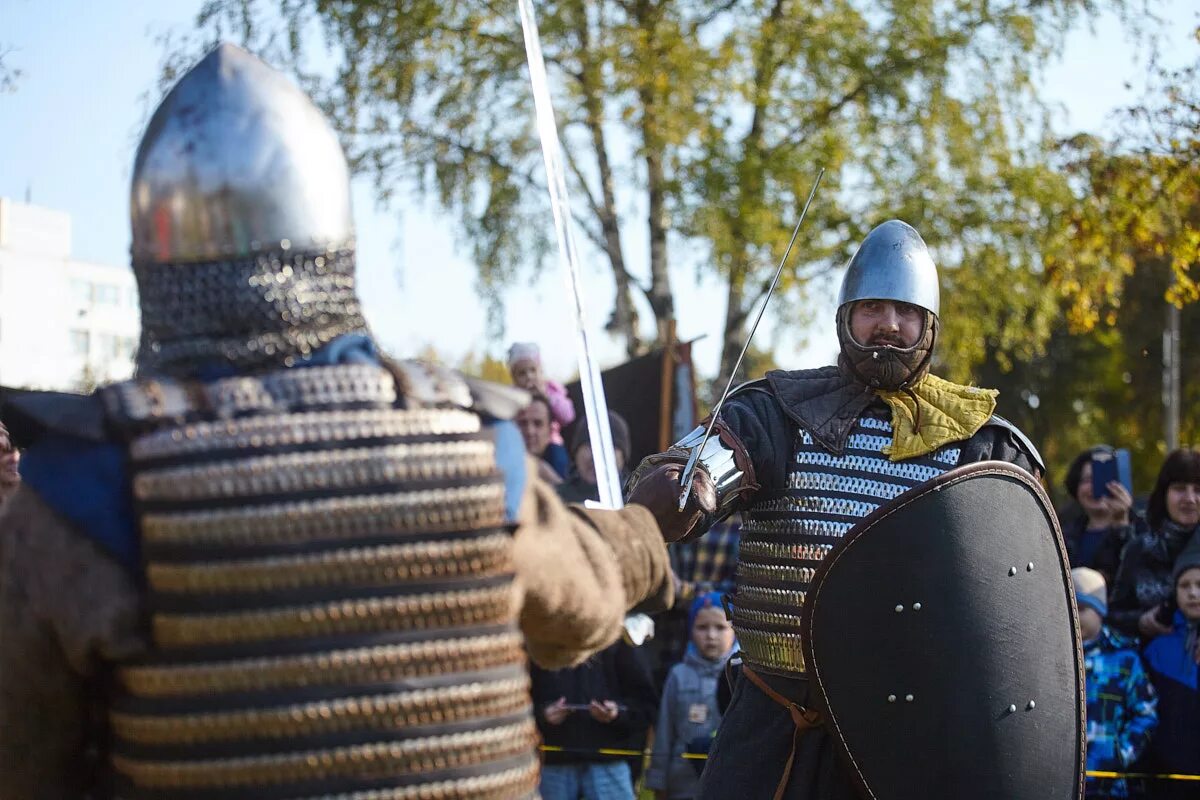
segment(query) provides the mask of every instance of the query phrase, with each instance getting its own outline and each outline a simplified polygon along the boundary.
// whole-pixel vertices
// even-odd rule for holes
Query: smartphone
[[[1132,469],[1130,451],[1124,448],[1120,448],[1115,451],[1117,464],[1118,479],[1130,494],[1132,496],[1133,492],[1132,475]]]
[[[1113,481],[1119,481],[1132,495],[1132,482],[1130,454],[1128,449],[1121,448],[1111,452],[1095,452],[1091,458],[1092,474],[1092,494],[1098,499],[1109,496],[1107,485]]]
[[[1097,499],[1108,497],[1109,493],[1107,487],[1110,482],[1118,480],[1117,460],[1114,452],[1100,451],[1092,454],[1091,465],[1092,495]]]
[[[566,704],[562,707],[571,712],[579,711],[585,712],[590,710],[590,704]],[[623,712],[627,710],[627,706],[621,704],[617,704],[618,711]]]

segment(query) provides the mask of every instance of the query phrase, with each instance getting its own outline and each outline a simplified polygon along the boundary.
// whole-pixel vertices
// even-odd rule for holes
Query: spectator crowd
[[[1087,683],[1087,798],[1145,798],[1169,800],[1197,796],[1197,783],[1148,777],[1162,775],[1200,775],[1200,539],[1200,450],[1182,448],[1167,455],[1143,508],[1136,503],[1132,488],[1120,480],[1094,481],[1095,465],[1114,460],[1115,449],[1101,444],[1078,455],[1067,467],[1063,487],[1073,502],[1061,522],[1077,598]],[[733,589],[740,527],[735,516],[696,541],[671,545],[670,552],[676,587],[675,608],[655,619],[655,638],[638,648],[621,641],[577,669],[552,671],[532,668],[533,692],[547,757],[540,791],[546,800],[622,800],[635,797],[638,785],[659,800],[693,798],[704,756],[720,722],[719,695],[726,663],[738,648],[724,608],[724,596]],[[563,435],[577,415],[564,386],[545,378],[537,345],[520,342],[509,350],[509,366],[514,384],[531,391],[533,400],[517,419],[528,453],[541,461],[541,473],[568,503],[599,499],[586,423],[575,425],[566,444]],[[612,438],[623,480],[631,456],[629,426],[619,415],[609,414]]]
[[[1178,449],[1166,456],[1143,508],[1138,508],[1131,488],[1120,480],[1100,481],[1096,471],[1115,456],[1113,448],[1103,444],[1079,454],[1068,466],[1063,484],[1073,510],[1062,517],[1062,531],[1071,567],[1084,651],[1087,694],[1087,797],[1180,800],[1198,796],[1197,783],[1160,777],[1166,775],[1200,775],[1200,522],[1200,449]],[[655,637],[639,647],[621,640],[578,667],[551,671],[531,665],[532,696],[546,754],[539,793],[547,800],[633,800],[639,787],[659,800],[694,798],[705,755],[720,723],[726,667],[738,648],[725,608],[725,596],[733,589],[740,527],[734,516],[699,539],[670,547],[675,586],[675,608],[655,619]],[[599,499],[587,422],[575,424],[576,409],[562,384],[546,379],[537,345],[521,342],[510,347],[508,364],[514,384],[530,392],[532,400],[515,418],[528,453],[565,501],[580,503]],[[18,484],[19,454],[0,425],[0,505]],[[629,425],[613,412],[609,420],[618,468],[623,481],[632,455]]]

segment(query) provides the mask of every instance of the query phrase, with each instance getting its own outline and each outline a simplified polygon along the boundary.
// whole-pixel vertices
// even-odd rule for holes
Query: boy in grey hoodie
[[[717,687],[726,662],[735,649],[734,633],[723,609],[721,592],[709,592],[696,598],[690,608],[688,624],[691,639],[682,662],[672,667],[665,686],[656,727],[650,766],[646,774],[645,786],[655,791],[656,800],[691,800],[696,794],[703,761],[683,759],[684,752],[707,752],[707,745],[721,721],[717,703]]]

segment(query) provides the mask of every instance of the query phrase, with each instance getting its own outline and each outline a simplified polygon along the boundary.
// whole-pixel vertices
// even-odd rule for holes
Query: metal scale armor
[[[522,641],[515,619],[511,531],[505,525],[504,489],[490,433],[482,427],[468,387],[455,375],[414,364],[385,364],[375,356],[354,289],[354,243],[347,167],[335,135],[310,101],[291,83],[244,50],[221,44],[179,82],[155,113],[138,153],[132,190],[134,267],[139,283],[144,327],[136,380],[102,389],[109,428],[126,443],[142,551],[152,647],[149,654],[116,669],[109,719],[116,795],[125,798],[289,798],[498,800],[536,795],[538,763]],[[330,359],[327,349],[340,347],[351,355]]]

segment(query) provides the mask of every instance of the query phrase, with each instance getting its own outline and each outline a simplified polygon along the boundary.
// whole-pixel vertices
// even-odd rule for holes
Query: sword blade
[[[699,458],[710,437],[720,411],[731,390],[733,382],[779,280],[783,269],[792,250],[810,206],[825,172],[825,168],[821,168],[814,182],[782,258],[774,274],[772,281],[744,344],[732,370],[725,388],[717,404],[711,413],[710,421],[703,438],[693,451],[681,477],[682,489],[678,506],[680,512],[684,509],[691,492],[692,480]]]
[[[563,158],[545,69],[536,20],[531,0],[518,0],[531,83],[535,104],[537,127],[545,163],[551,205],[559,252],[576,329],[576,347],[580,370],[580,380],[601,506],[619,510],[623,503],[604,390],[590,344],[580,289],[579,257],[574,234]]]

